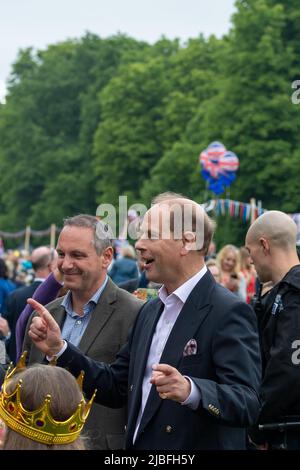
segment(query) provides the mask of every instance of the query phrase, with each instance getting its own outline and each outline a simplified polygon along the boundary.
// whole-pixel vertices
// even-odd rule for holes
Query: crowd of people
[[[300,449],[300,393],[300,296],[299,261],[296,246],[297,228],[290,216],[278,211],[269,211],[260,216],[248,229],[243,247],[225,245],[217,251],[213,238],[215,224],[197,203],[180,195],[165,193],[155,198],[141,225],[141,235],[134,247],[125,241],[118,258],[104,222],[93,216],[79,215],[65,219],[56,248],[38,247],[31,254],[8,252],[0,260],[0,293],[1,309],[0,328],[4,352],[1,356],[3,386],[0,395],[0,417],[3,423],[2,448],[64,448],[178,450],[221,449]],[[38,431],[39,447],[32,436],[38,425],[31,425],[22,433],[17,411],[31,414],[40,408],[47,396],[51,397],[47,419],[55,418],[61,426],[51,428],[53,440],[43,441],[43,433]],[[173,226],[178,207],[189,212],[192,221],[187,231],[183,225],[180,237]],[[68,387],[74,388],[75,404],[60,402],[64,412],[56,414],[54,404],[59,394],[69,394]],[[85,422],[75,422],[80,403],[90,411],[85,428],[88,446],[79,436]],[[38,397],[31,397],[30,379],[38,376],[42,382]],[[85,374],[83,385],[84,398],[73,379],[83,370]],[[65,426],[67,421],[78,427],[76,437],[70,447],[70,429]],[[165,237],[162,231],[163,220],[170,220],[170,236]],[[19,394],[12,410],[7,399],[12,393]],[[57,442],[58,429],[64,429],[62,443]],[[10,360],[16,367],[6,370]],[[23,438],[10,437],[19,432]]]

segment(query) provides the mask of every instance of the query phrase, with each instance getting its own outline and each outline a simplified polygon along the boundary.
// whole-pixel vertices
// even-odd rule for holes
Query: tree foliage
[[[11,72],[6,103],[0,106],[0,229],[17,230],[28,224],[41,229],[52,223],[61,224],[62,218],[80,212],[95,213],[98,203],[117,204],[119,195],[128,195],[129,203],[138,202],[149,204],[152,197],[159,192],[170,190],[184,193],[200,201],[213,195],[207,193],[205,183],[199,174],[198,155],[212,140],[220,140],[241,159],[238,177],[230,189],[231,198],[247,202],[252,197],[261,200],[264,207],[300,213],[299,143],[299,120],[300,106],[292,103],[292,81],[299,79],[300,34],[299,26],[300,14],[297,0],[237,0],[231,31],[221,39],[197,37],[184,44],[164,38],[152,45],[121,35],[105,39],[89,33],[79,40],[70,40],[50,46],[44,51],[21,50]],[[229,241],[242,240],[240,224],[220,223],[219,239]]]

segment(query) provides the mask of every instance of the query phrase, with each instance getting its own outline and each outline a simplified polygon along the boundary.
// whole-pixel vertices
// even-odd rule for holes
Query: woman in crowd
[[[246,280],[243,274],[240,270],[240,266],[239,253],[238,249],[233,245],[225,245],[220,251],[217,257],[221,270],[220,283],[234,293],[243,300],[246,301]]]

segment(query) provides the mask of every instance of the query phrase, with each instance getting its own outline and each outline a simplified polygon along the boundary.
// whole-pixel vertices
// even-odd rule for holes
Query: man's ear
[[[266,254],[270,252],[270,245],[269,240],[263,237],[260,237],[259,239],[259,243],[263,250],[264,254]]]
[[[106,269],[108,268],[112,261],[113,257],[113,249],[112,247],[108,247],[102,252],[101,256],[102,260],[102,267]]]
[[[185,231],[187,232],[184,232],[182,240],[183,240],[183,247],[184,253],[182,254],[187,254],[188,252],[192,250],[196,250],[196,234],[190,231]]]

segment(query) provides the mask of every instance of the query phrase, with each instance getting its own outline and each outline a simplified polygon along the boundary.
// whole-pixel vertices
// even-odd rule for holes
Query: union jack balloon
[[[216,194],[220,194],[223,193],[226,187],[230,186],[232,182],[236,179],[236,172],[239,166],[239,158],[232,152],[227,150],[223,144],[217,141],[211,143],[205,150],[201,152],[199,159],[201,166],[201,173],[204,179],[208,181],[208,188]]]

